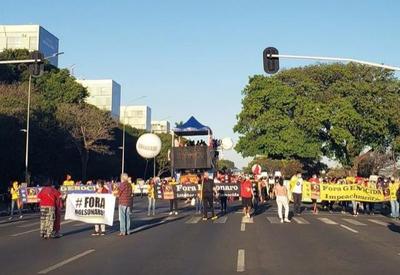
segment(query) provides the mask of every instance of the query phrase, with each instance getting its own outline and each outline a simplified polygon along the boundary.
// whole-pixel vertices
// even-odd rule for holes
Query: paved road
[[[274,203],[266,206],[253,219],[243,219],[238,207],[232,206],[229,214],[214,221],[203,222],[190,207],[183,209],[178,216],[168,216],[166,202],[159,203],[158,214],[154,217],[147,217],[145,212],[146,202],[145,198],[135,200],[133,219],[134,225],[132,235],[125,237],[117,236],[118,223],[103,237],[91,237],[92,226],[80,222],[70,221],[63,221],[62,229],[64,238],[44,241],[39,238],[37,214],[26,215],[22,220],[9,222],[4,218],[0,219],[0,246],[2,253],[0,260],[0,274],[171,274],[274,274],[382,274],[395,274],[399,271],[400,253],[400,224],[380,215],[353,217],[347,214],[335,214],[323,213],[316,215],[307,212],[299,217],[294,217],[291,224],[279,224]]]

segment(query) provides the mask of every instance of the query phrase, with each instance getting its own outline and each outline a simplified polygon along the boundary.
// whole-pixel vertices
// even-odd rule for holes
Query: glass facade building
[[[5,49],[27,49],[30,51],[40,51],[46,57],[53,55],[59,52],[59,39],[55,36],[39,25],[0,25],[0,51],[3,51]],[[56,56],[48,59],[51,64],[58,67],[58,56]]]
[[[95,106],[100,109],[105,110],[110,112],[113,118],[118,119],[120,115],[121,86],[116,82],[110,79],[104,80],[77,80],[77,82],[81,84],[87,88],[89,95],[86,102]]]

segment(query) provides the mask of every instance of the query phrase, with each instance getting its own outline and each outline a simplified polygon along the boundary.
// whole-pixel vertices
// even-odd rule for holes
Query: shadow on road
[[[394,232],[399,233],[400,233],[400,226],[392,222],[388,225],[388,229]]]
[[[182,215],[173,219],[163,218],[158,218],[150,220],[150,222],[144,222],[143,225],[140,221],[138,222],[134,222],[135,226],[134,227],[130,232],[132,233],[130,234],[136,233],[150,229],[173,222],[178,221],[187,217],[189,216],[187,215]],[[142,224],[138,226],[137,225],[137,224]]]

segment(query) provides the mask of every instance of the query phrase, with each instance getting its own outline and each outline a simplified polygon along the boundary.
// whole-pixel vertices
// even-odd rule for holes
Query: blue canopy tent
[[[178,136],[193,136],[208,135],[208,136],[212,135],[212,133],[211,128],[200,123],[195,117],[191,116],[188,121],[187,120],[184,124],[173,129],[174,134]]]
[[[195,117],[191,116],[183,125],[173,128],[172,133],[172,145],[170,157],[171,159],[171,175],[175,174],[174,173],[175,169],[183,170],[188,169],[208,169],[212,168],[212,148],[210,148],[212,137],[212,132],[211,128],[200,123]],[[208,146],[190,146],[184,147],[180,146],[180,141],[182,136],[208,136]],[[177,137],[176,144],[175,143],[175,137]]]

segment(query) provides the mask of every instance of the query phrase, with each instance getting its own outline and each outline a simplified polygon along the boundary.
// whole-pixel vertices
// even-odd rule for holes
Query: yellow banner
[[[356,201],[375,202],[379,202],[386,201],[390,198],[387,195],[388,189],[384,190],[373,187],[368,187],[356,184],[320,184],[320,199],[323,201]]]

